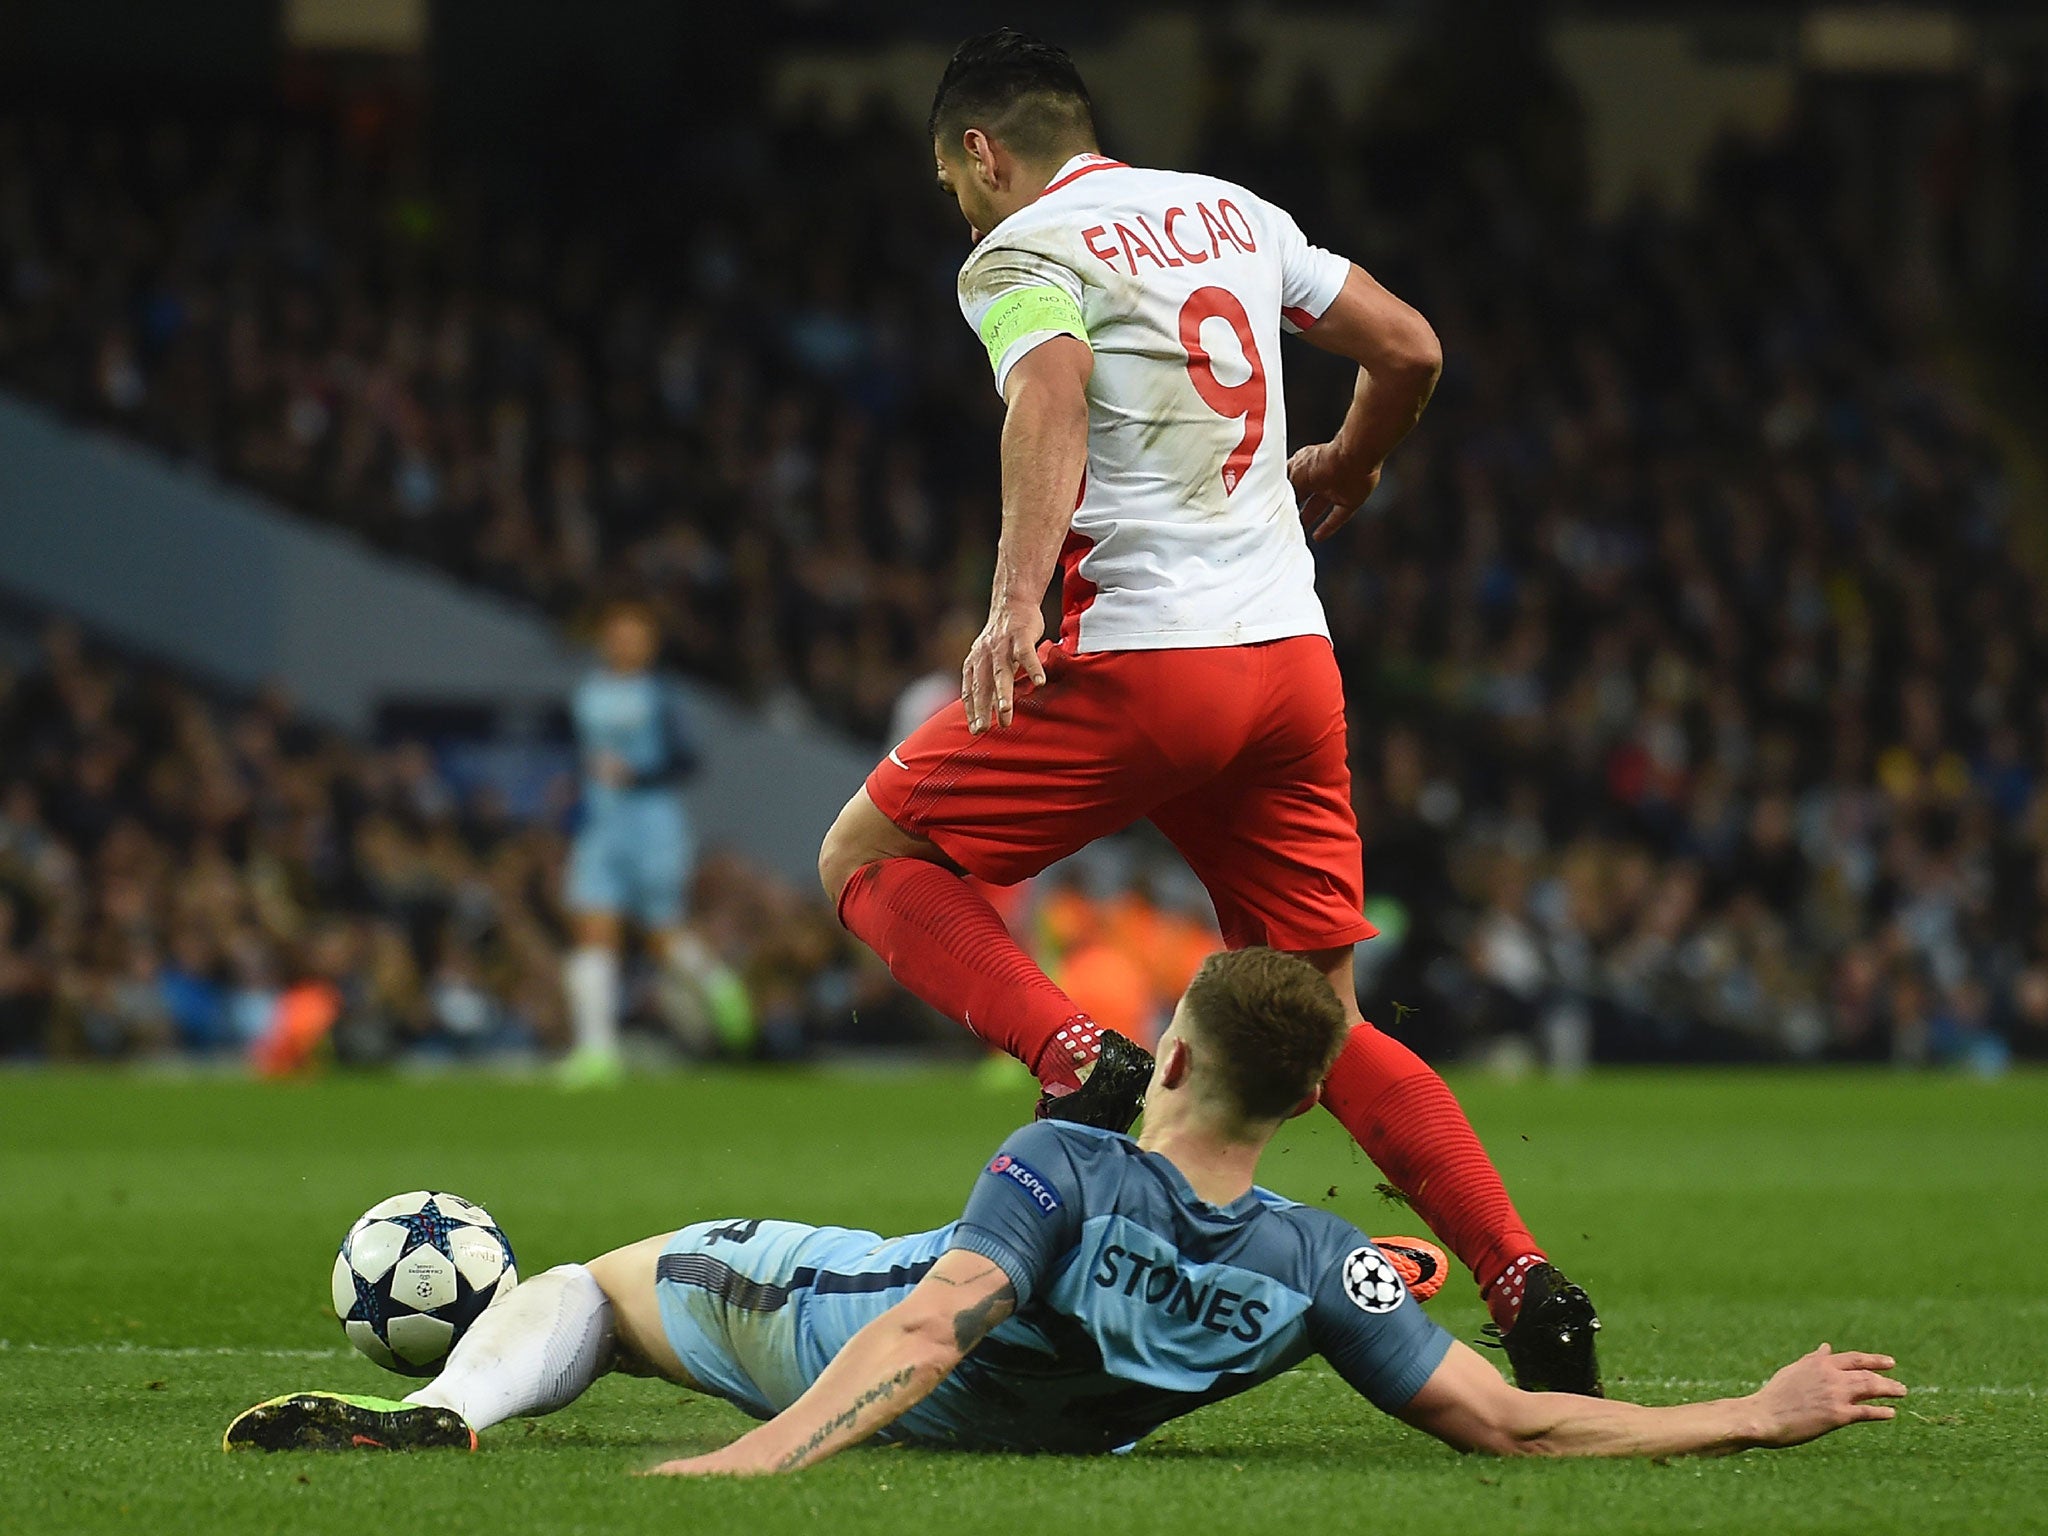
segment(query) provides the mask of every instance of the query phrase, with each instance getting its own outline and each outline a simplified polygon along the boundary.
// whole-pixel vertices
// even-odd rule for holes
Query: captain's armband
[[[1086,343],[1088,336],[1081,308],[1068,292],[1050,283],[1011,291],[996,299],[981,319],[978,333],[987,351],[992,369],[999,370],[1010,347],[1023,337],[1043,333],[1069,334]]]

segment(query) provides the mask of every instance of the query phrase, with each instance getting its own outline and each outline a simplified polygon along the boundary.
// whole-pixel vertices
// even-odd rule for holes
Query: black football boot
[[[1099,1038],[1100,1052],[1079,1089],[1056,1096],[1048,1090],[1038,1101],[1035,1118],[1062,1120],[1126,1134],[1141,1112],[1155,1061],[1151,1053],[1114,1030],[1101,1030]]]
[[[1595,1397],[1604,1397],[1596,1355],[1596,1339],[1601,1323],[1586,1292],[1546,1260],[1526,1271],[1521,1308],[1513,1326],[1504,1332],[1490,1323],[1482,1331],[1492,1337],[1482,1342],[1505,1349],[1517,1385],[1524,1390],[1562,1392]]]

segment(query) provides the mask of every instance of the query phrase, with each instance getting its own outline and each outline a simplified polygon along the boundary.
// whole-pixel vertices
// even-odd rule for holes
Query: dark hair
[[[1077,70],[1065,50],[1008,27],[968,38],[953,53],[937,87],[927,125],[928,136],[954,142],[968,127],[979,127],[1026,159],[1045,159],[1058,152],[1094,148],[1095,138],[1091,99]]]
[[[1301,959],[1263,946],[1213,954],[1205,960],[1186,990],[1185,1007],[1198,1042],[1213,1046],[1222,1083],[1248,1121],[1283,1118],[1317,1087],[1329,1070],[1348,1032],[1346,1016],[1326,978]]]

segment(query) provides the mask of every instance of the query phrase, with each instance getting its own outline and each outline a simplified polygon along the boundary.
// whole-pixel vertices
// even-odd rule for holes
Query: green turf
[[[606,1381],[566,1413],[487,1434],[482,1455],[223,1457],[220,1430],[247,1403],[298,1387],[387,1392],[395,1380],[346,1351],[325,1299],[333,1246],[350,1220],[379,1197],[414,1186],[446,1187],[487,1204],[511,1234],[525,1273],[705,1216],[771,1215],[908,1230],[945,1221],[1025,1098],[989,1094],[960,1076],[721,1075],[639,1082],[614,1095],[568,1098],[540,1084],[356,1079],[279,1087],[55,1075],[0,1075],[0,1528],[11,1531],[333,1531],[848,1532],[1027,1528],[1043,1532],[1342,1531],[1379,1526],[1452,1533],[2015,1531],[2048,1525],[2048,1077],[1979,1081],[1868,1076],[1608,1076],[1577,1084],[1459,1084],[1537,1231],[1603,1307],[1609,1382],[1651,1402],[1739,1391],[1817,1341],[1894,1351],[1918,1392],[1900,1418],[1788,1453],[1669,1464],[1506,1464],[1460,1458],[1370,1411],[1318,1364],[1170,1427],[1130,1458],[1081,1461],[867,1450],[772,1484],[680,1484],[625,1475],[668,1454],[711,1447],[744,1425],[734,1411],[643,1381]],[[1292,1127],[1267,1167],[1267,1182],[1385,1232],[1414,1226],[1373,1191],[1377,1176],[1324,1116]],[[1433,1305],[1446,1324],[1470,1337],[1481,1316],[1462,1280]]]

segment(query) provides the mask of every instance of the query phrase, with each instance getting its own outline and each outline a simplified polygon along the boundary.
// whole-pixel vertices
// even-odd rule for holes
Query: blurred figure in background
[[[622,1070],[618,1041],[624,925],[629,918],[643,929],[676,990],[701,992],[721,1033],[747,1028],[750,1011],[741,985],[684,926],[684,898],[697,857],[694,836],[680,788],[699,763],[695,731],[677,687],[653,672],[661,641],[652,613],[638,602],[620,601],[606,608],[598,637],[602,664],[577,689],[572,710],[583,774],[583,820],[570,856],[566,896],[575,944],[564,964],[564,987],[573,1042],[562,1080],[571,1087],[615,1082]]]
[[[902,742],[927,721],[959,697],[961,664],[979,631],[980,622],[971,610],[957,606],[944,612],[926,647],[927,668],[904,686],[892,706],[889,728],[891,742]]]

